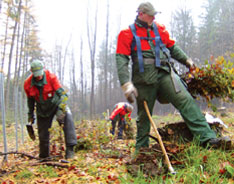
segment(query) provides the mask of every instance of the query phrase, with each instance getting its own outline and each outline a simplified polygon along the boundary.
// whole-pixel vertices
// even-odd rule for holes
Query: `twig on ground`
[[[16,172],[14,171],[8,171],[0,169],[0,177],[4,177],[2,176],[6,175]]]
[[[29,157],[31,159],[42,160],[38,157],[37,157],[30,155],[26,153],[15,151],[10,151],[12,152],[8,152],[4,153],[0,152],[0,156],[4,156],[10,154],[19,154],[23,156]]]
[[[32,163],[28,165],[33,166],[44,165],[56,167],[69,168],[69,166],[70,165],[61,163],[55,162],[40,162],[36,163]]]

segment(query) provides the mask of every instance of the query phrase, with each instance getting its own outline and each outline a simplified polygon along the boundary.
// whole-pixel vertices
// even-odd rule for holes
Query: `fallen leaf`
[[[227,171],[224,169],[219,169],[219,173],[222,174],[223,174]]]
[[[203,162],[206,163],[207,161],[207,156],[203,156]]]

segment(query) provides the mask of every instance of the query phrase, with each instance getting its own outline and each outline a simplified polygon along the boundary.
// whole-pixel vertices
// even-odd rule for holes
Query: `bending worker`
[[[204,116],[192,97],[173,70],[171,66],[171,57],[191,69],[195,66],[192,60],[184,53],[170,36],[164,25],[154,22],[156,12],[152,4],[148,2],[140,4],[137,10],[137,16],[135,22],[126,29],[121,31],[118,36],[116,55],[117,70],[121,86],[124,93],[129,102],[133,103],[136,96],[138,110],[137,125],[136,150],[142,147],[149,147],[149,139],[148,135],[150,131],[150,123],[144,108],[144,101],[146,101],[148,105],[151,115],[156,100],[162,103],[171,103],[180,113],[188,127],[194,136],[199,138],[201,144],[205,146],[208,144],[217,148],[223,145],[231,143],[230,139],[226,137],[217,138],[215,133],[209,126]],[[133,63],[132,68],[132,79],[130,79],[130,74],[128,67],[130,55]]]
[[[28,122],[33,123],[35,118],[34,115],[34,111],[36,108],[37,121],[39,140],[39,158],[45,158],[49,157],[49,128],[51,128],[53,119],[55,114],[60,125],[63,125],[63,129],[65,136],[66,152],[65,157],[68,159],[73,158],[74,154],[73,148],[77,143],[75,128],[71,112],[66,103],[67,99],[67,95],[65,92],[56,76],[49,71],[48,70],[44,70],[42,62],[38,60],[31,61],[31,70],[32,74],[25,80],[24,85],[25,92],[27,96],[28,108]]]
[[[109,119],[110,119],[112,123],[111,134],[114,135],[115,133],[116,122],[118,121],[118,139],[122,139],[123,137],[123,131],[127,131],[125,129],[126,122],[125,117],[126,113],[130,122],[131,120],[131,114],[133,110],[133,106],[126,102],[119,102],[121,103],[117,103],[114,107],[114,109],[111,114]]]

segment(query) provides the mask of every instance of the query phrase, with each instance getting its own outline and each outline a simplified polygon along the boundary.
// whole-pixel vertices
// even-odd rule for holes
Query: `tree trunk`
[[[81,119],[83,119],[84,109],[84,101],[85,103],[84,94],[84,78],[83,63],[83,40],[81,37],[80,50],[80,77],[81,93],[81,100],[80,107]]]
[[[16,32],[18,26],[18,22],[20,17],[21,11],[21,0],[20,1],[18,7],[18,16],[15,20],[15,23],[12,36],[10,49],[9,58],[8,69],[7,78],[6,95],[6,108],[7,112],[9,108],[9,104],[10,98],[9,100],[10,90],[11,72],[11,67],[13,55],[13,51],[15,42]]]
[[[61,82],[62,83],[63,83],[64,77],[65,68],[66,64],[66,59],[69,46],[72,39],[72,35],[71,34],[69,40],[65,49],[64,55],[62,68],[61,75],[61,80],[60,78]]]
[[[104,108],[107,108],[107,100],[108,98],[107,96],[108,92],[107,94],[108,79],[107,75],[108,73],[107,68],[108,62],[107,64],[108,60],[108,49],[109,33],[109,0],[107,0],[107,8],[106,23],[106,41],[105,46],[106,50],[105,55],[104,73]]]
[[[95,16],[94,23],[94,30],[92,34],[91,31],[91,27],[89,27],[93,24],[90,24],[88,19],[89,17],[88,10],[87,13],[87,32],[89,47],[90,52],[91,68],[91,86],[90,103],[90,116],[91,120],[93,117],[95,106],[94,96],[95,82],[95,59],[96,47],[97,29],[97,18],[98,8],[98,4],[96,4]]]
[[[2,59],[1,68],[4,69],[4,63],[5,59],[6,51],[7,42],[8,30],[9,16],[7,16],[6,24],[5,29],[5,35],[4,40],[3,44],[4,42],[3,48]]]
[[[2,0],[0,0],[0,13],[1,15],[2,4]]]

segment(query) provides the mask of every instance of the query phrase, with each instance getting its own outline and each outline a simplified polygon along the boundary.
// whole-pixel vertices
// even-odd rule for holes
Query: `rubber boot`
[[[74,158],[74,152],[73,147],[75,146],[67,146],[66,148],[66,152],[65,157],[66,159],[70,159]]]
[[[110,132],[113,136],[115,133],[115,129],[112,127],[110,131]]]
[[[230,149],[231,145],[231,140],[228,136],[224,136],[226,137],[214,138],[210,139],[206,144],[209,148],[213,148],[217,149],[219,148],[226,149]]]
[[[47,143],[40,143],[39,148],[39,158],[43,158],[42,159],[50,157],[49,156],[49,144]]]
[[[113,136],[115,134],[115,130],[116,122],[114,120],[110,120],[112,121],[112,126],[110,132]]]

